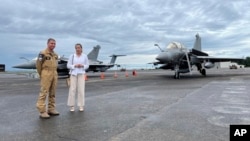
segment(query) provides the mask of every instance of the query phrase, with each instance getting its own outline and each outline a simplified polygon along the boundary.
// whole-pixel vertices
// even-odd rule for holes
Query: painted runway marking
[[[215,116],[209,117],[208,120],[211,123],[218,126],[227,127],[231,124],[249,124],[250,122],[250,97],[248,87],[246,83],[244,83],[244,81],[238,79],[236,80],[232,80],[228,82],[214,84],[221,87],[222,91],[219,90],[218,92],[214,94],[217,98],[216,102],[215,100],[215,105],[211,107],[212,111],[216,112]]]

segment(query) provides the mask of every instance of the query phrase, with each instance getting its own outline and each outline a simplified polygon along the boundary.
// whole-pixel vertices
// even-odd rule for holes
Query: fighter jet
[[[91,71],[96,72],[103,72],[110,68],[115,66],[116,65],[115,62],[118,56],[126,56],[124,55],[113,55],[109,56],[112,57],[110,63],[105,64],[104,65],[102,61],[97,60],[99,53],[99,51],[101,47],[98,45],[92,48],[94,49],[87,55],[89,60],[89,69],[85,71],[87,71],[87,72]],[[69,73],[69,69],[67,68],[67,64],[68,58],[61,56],[58,60],[58,65],[57,69],[58,75],[62,76],[64,75],[68,75]],[[13,66],[13,68],[26,69],[36,69],[36,62],[37,58],[35,58],[31,60],[28,60],[28,62]]]
[[[187,73],[192,71],[192,66],[196,66],[198,71],[204,76],[206,76],[206,69],[209,69],[214,67],[215,66],[214,62],[236,61],[245,60],[241,58],[226,58],[212,57],[210,56],[206,53],[201,51],[201,39],[199,35],[200,34],[196,34],[196,39],[194,45],[194,47],[190,50],[189,50],[180,43],[178,42],[172,42],[167,46],[165,50],[164,50],[157,44],[155,44],[161,51],[156,58],[157,62],[153,62],[154,65],[162,64],[163,65],[158,68],[163,69],[170,69],[175,71],[174,79],[179,79],[180,77],[180,73]]]

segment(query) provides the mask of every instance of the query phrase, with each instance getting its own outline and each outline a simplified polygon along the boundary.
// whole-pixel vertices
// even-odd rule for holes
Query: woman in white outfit
[[[75,45],[75,50],[76,50],[75,54],[70,55],[69,59],[67,63],[67,68],[70,69],[70,73],[69,71],[70,77],[70,82],[69,93],[68,98],[67,105],[70,106],[70,111],[72,111],[72,113],[75,109],[75,102],[76,98],[75,96],[77,92],[77,106],[79,107],[79,111],[84,111],[85,99],[85,70],[89,68],[89,63],[88,58],[86,54],[82,53],[82,45],[78,43],[78,44]]]

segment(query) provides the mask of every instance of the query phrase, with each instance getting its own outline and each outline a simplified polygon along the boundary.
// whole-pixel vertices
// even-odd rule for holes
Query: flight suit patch
[[[47,56],[46,55],[45,60],[51,60],[51,57]]]
[[[44,56],[43,54],[39,54],[38,59],[40,61],[42,61]]]

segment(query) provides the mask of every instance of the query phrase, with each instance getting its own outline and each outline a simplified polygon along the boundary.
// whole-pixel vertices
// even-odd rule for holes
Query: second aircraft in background
[[[110,62],[105,64],[101,61],[97,60],[99,53],[99,51],[101,47],[98,45],[92,48],[94,49],[87,55],[89,60],[89,69],[85,71],[87,71],[87,72],[91,71],[96,72],[103,72],[110,68],[115,66],[115,62],[118,56],[126,56],[124,55],[113,55],[109,56],[112,57]],[[58,67],[57,69],[58,75],[68,75],[69,71],[67,68],[67,64],[68,58],[67,58],[63,56],[59,58],[58,63]],[[29,61],[28,62],[13,66],[13,68],[26,69],[36,69],[36,60],[37,58],[34,59]]]

